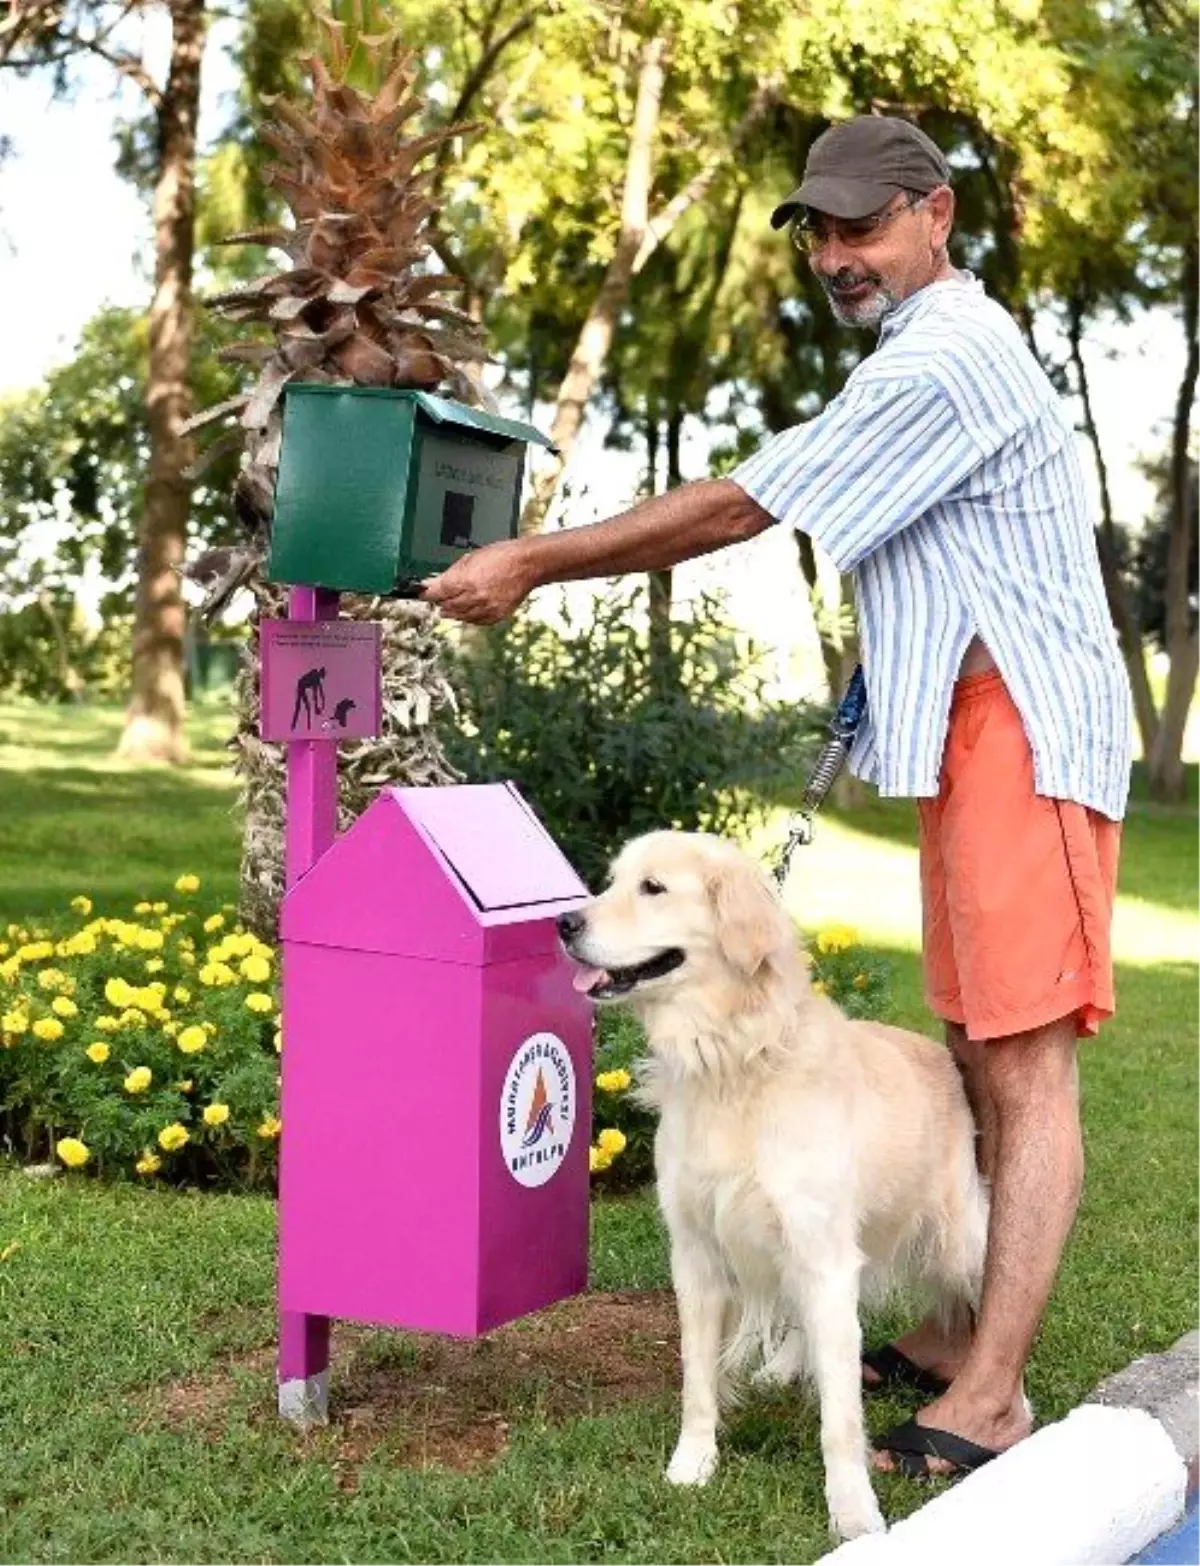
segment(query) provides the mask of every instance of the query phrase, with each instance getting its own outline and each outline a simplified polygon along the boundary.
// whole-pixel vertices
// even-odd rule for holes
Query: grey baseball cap
[[[852,219],[875,213],[901,190],[925,193],[950,182],[950,169],[939,147],[922,131],[909,121],[889,116],[866,115],[834,124],[816,139],[809,150],[802,184],[774,209],[770,220],[773,228],[782,228],[801,208],[811,208],[834,217]]]

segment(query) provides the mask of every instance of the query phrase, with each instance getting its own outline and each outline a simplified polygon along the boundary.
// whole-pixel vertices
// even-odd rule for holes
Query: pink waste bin
[[[591,1007],[574,991],[553,921],[586,898],[586,888],[514,787],[500,784],[385,790],[286,895],[282,911],[285,1037],[280,1185],[280,1303],[283,1311],[307,1319],[329,1316],[471,1337],[586,1288],[587,1275],[591,1062]]]

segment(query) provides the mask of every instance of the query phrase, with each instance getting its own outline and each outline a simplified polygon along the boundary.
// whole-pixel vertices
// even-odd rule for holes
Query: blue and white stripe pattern
[[[972,279],[959,277],[918,290],[885,318],[878,347],[851,375],[842,393],[816,418],[773,437],[730,476],[779,522],[810,534],[841,571],[853,571],[869,711],[851,752],[851,768],[889,796],[936,796],[953,687],[965,650],[976,633],[988,648],[1023,719],[1033,755],[1035,786],[1040,794],[1079,802],[1117,820],[1127,802],[1132,743],[1130,691],[1107,604],[1073,433],[1057,396],[1008,314]]]

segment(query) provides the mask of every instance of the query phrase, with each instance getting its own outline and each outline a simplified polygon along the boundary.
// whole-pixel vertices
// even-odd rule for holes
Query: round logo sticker
[[[505,1074],[500,1103],[500,1139],[504,1159],[513,1178],[524,1187],[540,1187],[553,1177],[565,1157],[573,1132],[576,1108],[575,1074],[570,1054],[562,1041],[550,1032],[533,1034],[518,1047]]]

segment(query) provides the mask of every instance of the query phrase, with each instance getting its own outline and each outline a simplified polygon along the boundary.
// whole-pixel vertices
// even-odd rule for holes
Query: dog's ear
[[[773,896],[754,868],[733,861],[715,866],[709,881],[709,891],[715,912],[717,937],[724,956],[731,965],[748,976],[753,975],[767,958],[781,943],[781,912]]]

